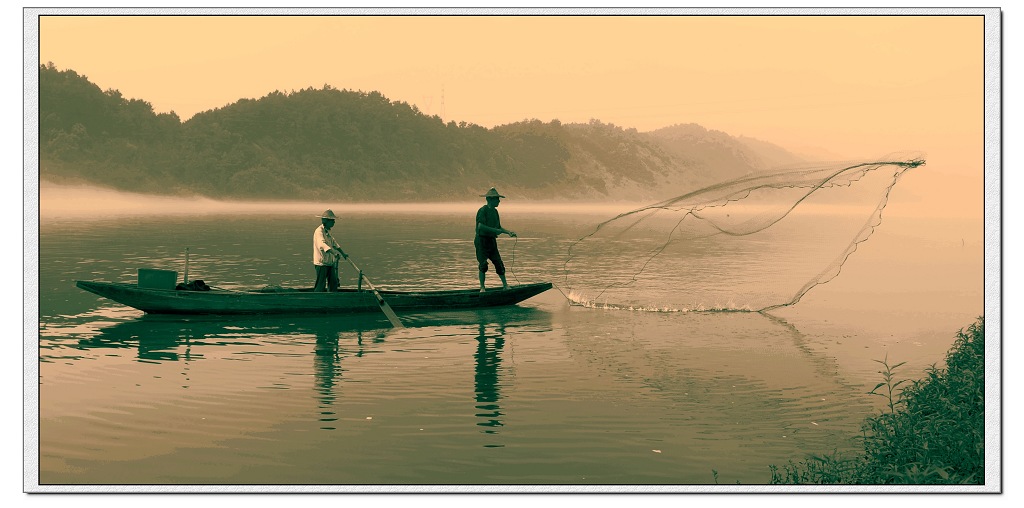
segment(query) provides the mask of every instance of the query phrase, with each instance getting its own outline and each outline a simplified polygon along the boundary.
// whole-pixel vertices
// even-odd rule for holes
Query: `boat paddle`
[[[358,274],[367,284],[376,298],[381,309],[391,323],[394,328],[404,328],[403,324],[388,303],[384,299],[380,293],[358,267],[349,257],[345,256],[345,259],[351,264]]]

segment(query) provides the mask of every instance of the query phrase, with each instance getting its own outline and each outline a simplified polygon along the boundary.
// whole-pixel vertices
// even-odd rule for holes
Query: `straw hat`
[[[501,195],[497,191],[493,186],[485,195],[481,195],[481,197],[489,198],[494,197],[500,198],[504,198],[507,196]]]
[[[325,219],[336,220],[337,218],[333,211],[331,209],[327,209],[326,211],[321,214],[320,218]]]

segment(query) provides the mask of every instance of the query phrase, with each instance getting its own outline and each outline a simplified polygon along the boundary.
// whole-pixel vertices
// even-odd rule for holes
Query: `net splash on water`
[[[906,170],[926,164],[921,154],[894,154],[871,161],[799,167],[748,176],[724,182],[623,213],[600,223],[569,245],[563,269],[563,293],[572,305],[596,308],[659,312],[763,312],[796,304],[812,288],[836,278],[849,257],[879,226],[892,189]]]

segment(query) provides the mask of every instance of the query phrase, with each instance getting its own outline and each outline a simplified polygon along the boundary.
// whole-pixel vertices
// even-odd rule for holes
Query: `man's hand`
[[[514,232],[509,230],[505,230],[506,234],[507,234],[511,237],[517,237],[517,234]]]

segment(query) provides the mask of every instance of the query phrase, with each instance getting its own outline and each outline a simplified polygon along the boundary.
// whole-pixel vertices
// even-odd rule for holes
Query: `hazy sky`
[[[175,111],[184,121],[199,111],[220,107],[242,98],[259,98],[271,92],[323,86],[380,92],[391,99],[415,104],[424,112],[488,127],[529,118],[584,123],[592,118],[644,131],[690,121],[735,135],[747,135],[798,148],[805,145],[845,156],[874,155],[894,150],[921,149],[938,135],[950,141],[980,134],[983,93],[983,21],[981,17],[799,16],[794,17],[740,16],[411,16],[335,17],[65,16],[40,19],[40,61],[83,74],[96,84],[151,103],[157,112]]]
[[[260,98],[271,92],[322,86],[380,92],[392,100],[416,104],[422,112],[489,127],[530,118],[582,123],[592,119],[645,131],[682,123],[698,123],[705,127],[773,142],[800,153],[845,158],[868,158],[899,151],[925,151],[930,173],[952,176],[919,193],[944,192],[946,198],[969,189],[971,206],[980,211],[982,195],[984,112],[984,18],[980,16],[641,16],[44,16],[39,23],[39,61],[81,73],[103,89],[118,89],[125,97],[147,100],[157,112],[174,111],[184,120],[201,111],[221,107],[243,98]]]

